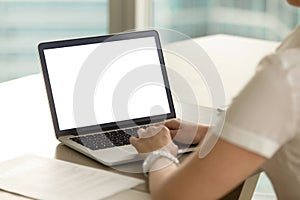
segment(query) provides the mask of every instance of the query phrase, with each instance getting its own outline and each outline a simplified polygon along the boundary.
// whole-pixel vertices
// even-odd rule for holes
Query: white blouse
[[[298,27],[280,46],[274,54],[267,56],[259,63],[256,74],[237,97],[233,101],[226,114],[225,123],[221,134],[221,138],[231,143],[253,152],[269,159],[263,167],[272,182],[277,195],[278,199],[300,199],[300,27]]]

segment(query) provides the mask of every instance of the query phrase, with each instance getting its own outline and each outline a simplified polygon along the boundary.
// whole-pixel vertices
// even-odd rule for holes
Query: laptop
[[[136,161],[141,159],[134,147],[129,142],[130,135],[137,137],[137,130],[158,122],[176,117],[175,111],[162,51],[158,32],[153,30],[132,32],[117,34],[39,43],[38,47],[42,70],[56,136],[59,141],[77,151],[107,166],[113,166]]]

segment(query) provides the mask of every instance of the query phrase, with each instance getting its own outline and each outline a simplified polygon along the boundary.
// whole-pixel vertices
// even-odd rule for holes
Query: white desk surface
[[[0,161],[8,159],[28,153],[31,153],[51,158],[55,158],[98,168],[112,170],[74,151],[63,145],[59,144],[55,137],[43,80],[41,74],[37,74],[6,82],[0,84],[0,132],[1,136],[0,143]],[[279,43],[246,38],[224,35],[215,35],[196,39],[194,40],[205,49],[207,53],[216,65],[221,77],[225,88],[226,100],[228,103],[234,97],[254,74],[256,65],[263,56],[273,52]],[[148,193],[145,185],[140,186],[119,194],[110,199],[151,199]],[[0,199],[21,199],[21,197],[4,192],[0,192]],[[142,175],[131,175],[138,177],[142,178]]]

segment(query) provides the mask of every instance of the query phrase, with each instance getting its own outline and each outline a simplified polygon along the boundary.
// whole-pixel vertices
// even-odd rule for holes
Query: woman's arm
[[[219,140],[211,152],[205,157],[201,159],[198,157],[199,151],[193,153],[178,167],[174,164],[172,164],[159,170],[150,172],[149,181],[150,191],[154,200],[177,199],[216,199],[221,197],[227,193],[245,179],[265,161],[265,158],[236,146],[222,140]],[[153,129],[142,131],[141,138],[131,138],[131,142],[137,149],[140,153],[150,152],[157,149],[162,148],[174,154],[174,148],[169,131],[165,126],[157,134],[153,135]],[[155,167],[166,162],[167,158],[159,158],[154,164]],[[145,138],[148,132],[152,132],[150,137]]]
[[[195,152],[182,163],[178,168],[173,164],[161,170],[151,172],[149,177],[150,191],[154,200],[166,199],[170,199],[174,200],[179,199],[190,199],[188,200],[197,199],[217,199],[223,196],[253,173],[266,159],[258,155],[233,145],[223,140],[219,140],[212,151],[204,158],[200,160],[198,156],[199,152]]]

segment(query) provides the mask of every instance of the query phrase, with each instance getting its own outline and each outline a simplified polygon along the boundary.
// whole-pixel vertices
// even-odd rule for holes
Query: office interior
[[[146,27],[154,27],[175,30],[192,38],[196,38],[219,34],[223,34],[279,42],[289,34],[300,22],[300,10],[287,5],[286,1],[280,0],[199,0],[60,0],[17,0],[13,1],[7,0],[0,0],[0,84],[6,82],[15,80],[29,75],[41,73],[37,49],[37,43],[44,41],[101,35],[111,33],[116,33],[136,29],[142,29]],[[272,185],[265,174],[261,173],[256,184],[252,200],[276,199]],[[179,38],[170,38],[170,42],[176,42]]]

